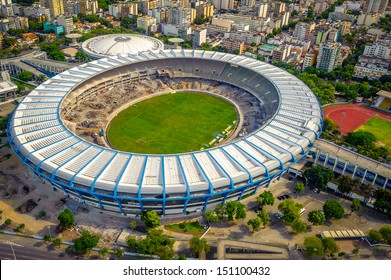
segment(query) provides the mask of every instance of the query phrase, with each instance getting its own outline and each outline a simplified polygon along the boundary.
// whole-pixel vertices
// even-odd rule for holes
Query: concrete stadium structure
[[[124,54],[129,53],[135,55],[140,52],[151,51],[158,51],[164,49],[164,45],[163,42],[153,37],[143,35],[131,34],[111,34],[107,35],[103,35],[92,38],[83,42],[82,47],[83,51],[90,57],[94,59],[98,59],[120,54]]]
[[[119,55],[90,62],[66,71],[43,83],[29,94],[20,104],[11,117],[8,129],[9,142],[16,155],[39,176],[49,181],[55,189],[61,190],[73,198],[105,211],[132,216],[137,215],[143,210],[153,210],[162,215],[174,215],[204,211],[221,202],[240,199],[243,195],[256,192],[260,186],[268,186],[273,180],[278,179],[287,168],[305,156],[320,133],[323,119],[322,110],[314,94],[304,83],[285,71],[266,63],[242,56],[217,52],[194,50],[161,50],[140,53],[136,55]],[[221,83],[228,83],[249,92],[263,104],[265,118],[261,128],[236,140],[211,149],[190,153],[166,155],[147,155],[122,152],[95,145],[75,135],[64,125],[61,116],[85,98],[89,98],[118,84],[128,85],[144,77],[151,78],[166,74],[171,77],[188,77],[212,80]]]

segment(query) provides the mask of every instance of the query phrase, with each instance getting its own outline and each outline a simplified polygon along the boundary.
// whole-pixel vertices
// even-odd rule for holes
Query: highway
[[[4,235],[0,235],[0,260],[56,260],[60,259],[69,260],[83,259],[83,257],[70,255],[58,249],[54,249],[52,245],[46,244],[42,241],[30,238],[21,237]]]

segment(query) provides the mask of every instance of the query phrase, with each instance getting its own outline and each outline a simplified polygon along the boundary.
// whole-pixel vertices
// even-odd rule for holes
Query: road
[[[73,256],[66,253],[60,250],[54,249],[53,246],[46,244],[42,241],[30,238],[21,237],[4,235],[0,235],[0,260],[14,260],[16,257],[16,260],[49,260],[64,259],[68,260],[83,259],[82,257],[78,256]]]

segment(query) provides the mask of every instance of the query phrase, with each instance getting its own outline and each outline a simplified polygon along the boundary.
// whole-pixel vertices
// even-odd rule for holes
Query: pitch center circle
[[[136,153],[149,154],[172,154],[196,151],[209,148],[226,142],[235,131],[238,120],[237,110],[233,104],[226,100],[217,96],[205,93],[181,91],[174,93],[161,95],[140,101],[119,112],[110,122],[107,131],[107,139],[111,146],[118,150]]]

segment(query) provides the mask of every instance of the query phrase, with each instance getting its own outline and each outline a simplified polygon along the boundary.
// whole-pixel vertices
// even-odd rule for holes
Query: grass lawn
[[[15,83],[16,86],[17,84],[18,88],[24,88],[28,87],[27,88],[32,90],[36,88],[36,86],[31,85],[27,83],[25,83],[21,81],[14,79],[11,78],[12,82]]]
[[[391,121],[388,121],[378,117],[374,117],[369,120],[363,125],[356,129],[356,131],[359,130],[367,131],[373,133],[377,139],[379,141],[385,144],[385,147],[389,149],[391,148]]]
[[[174,94],[168,94],[155,97],[145,100],[133,105],[119,113],[111,122],[107,132],[107,136],[112,146],[119,150],[139,153],[158,154],[181,153],[199,150],[203,145],[208,143],[219,133],[228,127],[237,117],[236,111],[232,104],[220,98],[206,94],[183,92],[178,92]]]
[[[171,231],[182,233],[200,234],[203,233],[205,231],[204,227],[201,226],[198,221],[192,222],[185,222],[187,221],[177,224],[173,224],[165,225],[164,228]]]

